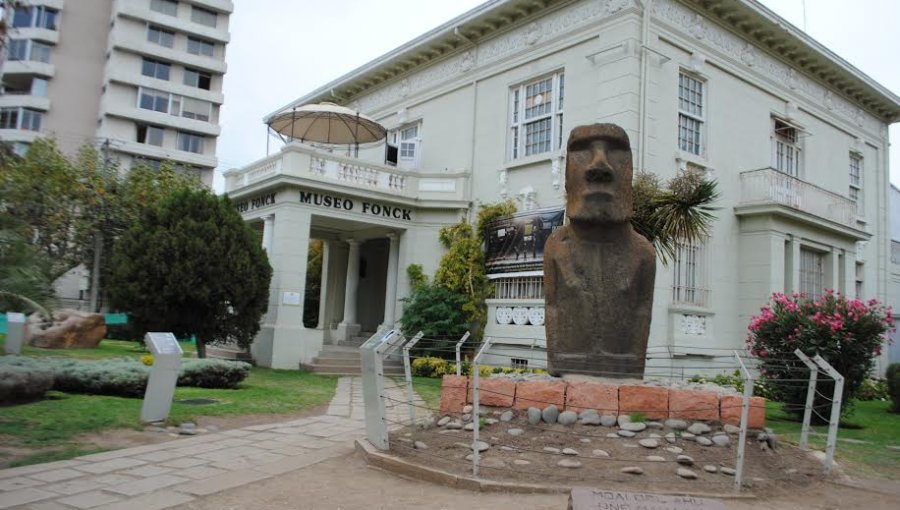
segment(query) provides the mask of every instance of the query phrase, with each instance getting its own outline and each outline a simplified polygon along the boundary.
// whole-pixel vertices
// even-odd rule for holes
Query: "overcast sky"
[[[424,0],[263,0],[234,0],[235,9],[230,19],[231,41],[227,48],[227,72],[224,83],[225,101],[220,117],[222,130],[217,149],[220,164],[215,177],[216,191],[223,191],[222,171],[247,164],[266,155],[266,131],[262,117],[322,85],[366,63],[480,4],[481,0],[428,1]],[[893,92],[900,95],[900,31],[895,27],[900,17],[900,0],[806,0],[806,31],[814,38]],[[803,0],[763,0],[764,4],[799,28],[804,28]],[[891,182],[900,187],[900,124],[890,128],[891,150]],[[273,149],[281,145],[274,137],[271,141]]]

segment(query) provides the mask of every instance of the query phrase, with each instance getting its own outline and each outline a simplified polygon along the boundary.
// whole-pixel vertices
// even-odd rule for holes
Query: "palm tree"
[[[680,173],[663,187],[658,177],[652,173],[642,172],[637,174],[634,183],[634,212],[632,223],[634,229],[652,243],[663,264],[675,258],[679,243],[700,243],[708,237],[716,208],[711,206],[718,196],[716,181],[706,179],[701,171],[689,169]]]
[[[0,221],[0,311],[17,311],[25,309],[36,310],[49,317],[49,311],[52,307],[54,295],[51,280],[51,265],[45,255],[39,250],[28,244],[21,232],[14,228],[10,219],[6,217]]]

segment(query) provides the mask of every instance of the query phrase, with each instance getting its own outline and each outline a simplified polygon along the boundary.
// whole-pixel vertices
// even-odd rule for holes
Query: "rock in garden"
[[[474,408],[473,405],[465,405],[463,408],[463,413],[466,414],[470,414],[472,413]]]
[[[689,432],[684,432],[681,434],[681,438],[685,440],[689,440],[692,441],[696,439],[695,435]]]
[[[518,449],[514,447],[511,447],[506,445],[502,445],[501,447],[500,445],[500,449],[504,451],[518,451]]]
[[[615,416],[609,415],[602,415],[600,418],[600,424],[605,427],[611,427],[616,425],[617,421]]]
[[[522,466],[529,465],[532,463],[530,461],[523,459],[517,459],[513,460],[513,465],[518,465]]]
[[[639,445],[632,443],[623,442],[621,445],[622,447],[629,448],[638,448],[639,446]]]
[[[727,475],[732,476],[736,474],[736,473],[735,469],[727,467],[721,467],[720,470],[721,473]]]
[[[651,439],[642,439],[638,441],[639,444],[644,447],[650,449],[654,449],[658,447],[659,446],[659,442],[655,439],[649,438]]]
[[[678,476],[687,479],[695,479],[698,477],[697,473],[693,471],[686,468],[678,468],[676,472]]]
[[[607,433],[605,437],[610,438],[616,439],[620,437],[617,433]]]
[[[616,422],[620,427],[627,423],[631,422],[630,416],[626,414],[622,415],[620,415],[616,417]]]
[[[455,430],[462,429],[463,425],[461,421],[457,420],[455,420],[448,422],[445,426],[445,428],[451,430]]]
[[[530,407],[527,411],[527,417],[529,424],[534,425],[539,424],[542,418],[542,413],[540,409],[534,407]]]
[[[519,436],[523,434],[524,434],[524,430],[520,428],[511,428],[507,430],[507,433],[513,436]]]
[[[549,424],[553,424],[557,422],[559,415],[559,411],[556,405],[552,404],[543,409],[542,413],[542,417],[543,421]]]
[[[592,456],[595,457],[610,457],[609,453],[604,450],[600,449],[594,449],[592,452]]]
[[[405,437],[398,437],[397,440],[404,443],[412,444],[414,442],[410,439]]]
[[[507,466],[504,461],[500,459],[494,458],[486,458],[481,460],[481,466],[488,468],[503,468]]]
[[[713,443],[713,441],[706,437],[699,436],[695,438],[695,440],[699,445],[704,446],[711,446]]]
[[[698,435],[708,433],[711,431],[711,427],[705,423],[701,422],[696,422],[689,426],[687,430],[694,435]]]
[[[578,416],[576,412],[570,411],[564,411],[558,415],[557,422],[563,425],[571,425],[577,422]]]
[[[629,438],[636,436],[635,432],[633,432],[628,430],[620,429],[617,433],[619,436]]]
[[[438,426],[443,427],[450,423],[451,419],[449,416],[443,416],[437,423]]]
[[[726,433],[731,434],[736,434],[740,433],[740,427],[729,424],[724,424],[723,429]]]
[[[180,428],[185,429],[194,429],[196,428],[196,424],[192,422],[184,422],[179,425]]]
[[[651,422],[646,422],[646,424],[647,428],[654,429],[660,429],[664,428],[664,427],[663,423],[658,422],[654,421],[649,421]]]
[[[665,426],[674,430],[683,430],[687,429],[688,425],[686,421],[678,419],[669,419],[664,422]]]
[[[579,455],[578,451],[572,448],[566,448],[562,450],[562,454],[566,455],[575,456]]]
[[[579,422],[584,425],[591,425],[595,426],[603,424],[600,416],[596,414],[593,414],[582,417]]]
[[[675,446],[669,446],[664,449],[667,451],[674,454],[679,454],[683,453],[683,449],[679,447]]]
[[[589,438],[581,438],[578,440],[582,443],[590,443],[591,441],[591,439]]]
[[[719,470],[716,466],[712,465],[704,465],[703,467],[704,471],[711,473],[715,473]]]
[[[504,412],[500,415],[500,421],[503,422],[507,422],[511,421],[514,417],[514,415],[513,411],[509,410]]]
[[[656,462],[663,462],[667,459],[663,458],[665,457],[652,455],[645,458],[649,461]]]
[[[561,459],[557,464],[557,466],[572,469],[579,468],[583,465],[580,461],[573,459]]]
[[[474,454],[469,453],[464,459],[467,461],[472,461],[474,458]]]
[[[641,422],[628,422],[620,425],[620,429],[633,432],[640,432],[646,429],[647,425]]]
[[[667,433],[665,436],[665,440],[670,443],[674,444],[677,440],[676,435],[673,433]]]
[[[466,413],[461,416],[461,420],[464,422],[468,422],[472,420],[472,416],[470,413]]]
[[[89,313],[71,309],[60,309],[52,313],[52,322],[46,321],[39,313],[32,314],[28,319],[25,330],[24,342],[35,347],[54,349],[85,348],[95,348],[107,333],[104,316],[100,314]]]
[[[594,409],[585,409],[579,413],[579,419],[583,419],[588,416],[598,416],[599,418],[599,412]]]
[[[719,446],[726,447],[730,445],[730,439],[728,435],[717,435],[712,437],[712,442]]]
[[[490,445],[487,443],[483,441],[478,441],[476,444],[477,448],[479,452],[483,452],[489,449]]]
[[[660,439],[663,437],[658,434],[654,433],[650,433],[649,436],[651,438]]]
[[[630,467],[625,467],[620,470],[622,473],[629,474],[639,475],[643,474],[643,469],[639,467],[633,466],[628,466]]]
[[[184,435],[196,435],[197,431],[194,429],[180,429],[177,434]]]
[[[694,459],[691,457],[687,455],[678,455],[676,458],[676,462],[679,464],[688,466],[692,466],[694,463]]]
[[[164,427],[154,426],[153,426],[148,429],[149,431],[159,433],[164,433],[169,431]]]
[[[487,425],[493,425],[499,422],[497,421],[499,420],[492,418],[486,418],[484,422],[486,426]]]
[[[543,450],[545,452],[554,454],[558,454],[560,453],[560,449],[553,447],[544,447]]]
[[[428,449],[428,448],[427,444],[421,441],[415,441],[414,444],[414,448],[418,450],[423,450]]]
[[[462,428],[466,431],[473,431],[474,429],[474,422],[472,422],[465,424],[466,425]]]

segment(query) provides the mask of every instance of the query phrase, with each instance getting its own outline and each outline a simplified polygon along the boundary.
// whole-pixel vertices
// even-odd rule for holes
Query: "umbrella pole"
[[[359,118],[359,113],[357,110],[356,115],[356,121],[354,127],[354,138],[355,144],[354,157],[358,158],[358,154],[359,144],[358,140]]]
[[[292,110],[292,118],[290,136],[290,140],[293,141],[294,139],[294,134],[296,115],[296,105]]]

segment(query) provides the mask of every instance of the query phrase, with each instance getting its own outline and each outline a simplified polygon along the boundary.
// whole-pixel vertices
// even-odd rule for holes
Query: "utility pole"
[[[104,242],[103,241],[103,229],[105,226],[105,216],[106,212],[105,201],[101,194],[100,201],[100,217],[101,223],[94,233],[93,265],[91,273],[90,302],[89,307],[92,312],[99,312],[99,295],[101,259]],[[103,156],[102,175],[102,181],[105,187],[108,183],[108,176],[109,154],[110,140],[106,138],[101,147],[101,152]]]

